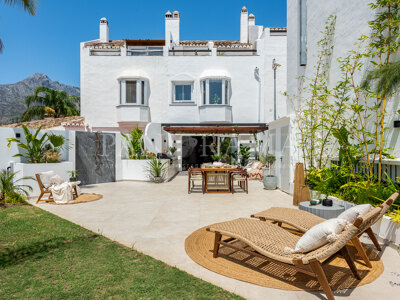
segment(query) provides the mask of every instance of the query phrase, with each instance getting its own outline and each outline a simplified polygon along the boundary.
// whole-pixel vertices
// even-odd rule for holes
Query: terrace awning
[[[162,128],[166,131],[173,134],[250,134],[262,132],[268,130],[268,125],[265,123],[248,123],[226,124],[217,123],[211,124],[198,124],[161,124]]]

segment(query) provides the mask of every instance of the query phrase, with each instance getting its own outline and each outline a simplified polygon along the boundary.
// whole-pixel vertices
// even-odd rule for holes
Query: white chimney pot
[[[109,42],[109,25],[107,19],[103,17],[103,18],[100,19],[100,34],[99,39],[100,37],[100,42],[105,42],[103,43]]]

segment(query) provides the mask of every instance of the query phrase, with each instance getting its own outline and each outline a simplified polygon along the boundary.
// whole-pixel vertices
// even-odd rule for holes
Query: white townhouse
[[[286,91],[286,27],[266,27],[255,24],[255,16],[244,7],[240,10],[240,40],[180,40],[180,15],[177,11],[165,13],[165,37],[161,39],[133,39],[113,40],[109,39],[109,23],[104,17],[100,21],[100,39],[81,43],[81,112],[92,131],[127,131],[137,126],[145,130],[145,145],[151,152],[164,152],[171,146],[176,146],[184,169],[190,164],[198,164],[203,162],[201,155],[193,154],[198,146],[205,148],[216,141],[214,136],[211,140],[209,134],[224,136],[231,135],[236,137],[235,143],[255,144],[253,138],[253,132],[265,132],[259,137],[266,140],[266,130],[270,121],[287,115],[286,97],[282,93]],[[276,104],[274,107],[274,83],[276,94]],[[273,60],[276,68],[274,81]]]

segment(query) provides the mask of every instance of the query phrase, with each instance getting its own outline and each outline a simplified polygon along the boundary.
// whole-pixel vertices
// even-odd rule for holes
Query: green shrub
[[[10,194],[6,194],[4,198],[4,203],[9,204],[17,204],[24,203],[26,198],[20,194],[18,193],[8,193]]]
[[[10,171],[6,169],[2,169],[0,172],[0,201],[8,203],[19,203],[23,202],[26,196],[28,196],[28,192],[33,190],[31,186],[18,184],[19,181],[29,179],[36,180],[31,177],[24,177],[19,179],[15,179],[16,173]]]
[[[146,155],[144,147],[144,142],[142,137],[143,135],[143,131],[137,127],[136,128],[131,131],[130,131],[128,135],[121,133],[122,136],[126,139],[129,157],[131,159],[146,159]]]
[[[159,183],[159,182],[163,182],[165,179],[165,174],[168,167],[168,161],[167,161],[163,163],[160,159],[155,158],[157,157],[152,157],[147,163],[147,167],[146,169],[148,176],[151,181]]]

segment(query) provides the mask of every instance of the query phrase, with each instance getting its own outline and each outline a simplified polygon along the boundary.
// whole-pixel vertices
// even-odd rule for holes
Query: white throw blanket
[[[77,183],[64,182],[62,178],[60,176],[56,175],[50,178],[50,184],[51,184],[49,188],[51,190],[54,201],[54,202],[59,203],[66,203],[72,201],[73,201],[73,191],[72,193],[73,186]]]

